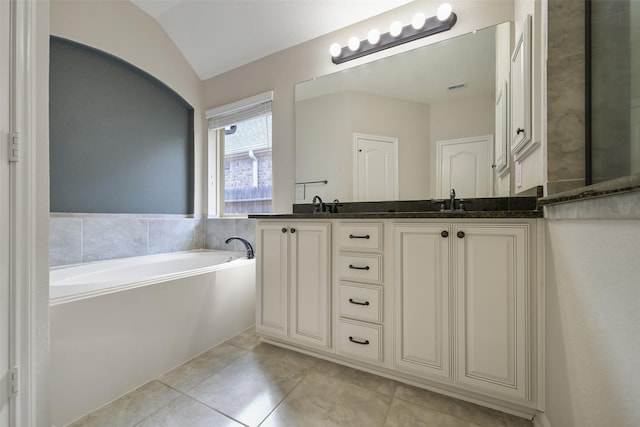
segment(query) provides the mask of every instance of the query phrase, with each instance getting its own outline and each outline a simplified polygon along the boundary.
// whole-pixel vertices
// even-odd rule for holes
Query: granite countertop
[[[543,218],[543,210],[531,210],[529,211],[465,211],[443,212],[436,211],[428,212],[391,212],[339,213],[335,214],[319,213],[264,214],[249,215],[249,218],[260,219],[313,219],[317,220],[326,219],[386,219],[431,218],[464,219],[492,218],[494,219],[501,218]]]
[[[441,201],[434,200],[360,202],[338,203],[338,213],[313,213],[313,204],[293,204],[293,214],[259,214],[249,215],[249,218],[260,219],[379,219],[426,218],[466,219],[481,218],[543,218],[543,211],[538,206],[538,197],[530,197],[502,197],[469,199],[465,202],[468,210],[462,211],[440,211]]]
[[[546,206],[574,201],[585,200],[601,197],[634,192],[640,192],[640,174],[637,174],[616,179],[555,194],[539,199],[539,206]]]

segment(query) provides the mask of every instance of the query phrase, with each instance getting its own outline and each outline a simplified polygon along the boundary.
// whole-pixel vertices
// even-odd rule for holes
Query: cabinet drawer
[[[357,250],[382,251],[382,223],[365,224],[359,223],[346,223],[342,222],[338,229],[338,244],[341,250]]]
[[[340,254],[339,259],[339,275],[341,279],[348,279],[356,281],[364,281],[376,283],[382,283],[382,255],[352,254]]]
[[[370,362],[382,363],[382,327],[378,325],[365,324],[357,322],[341,319],[338,324],[338,353]]]
[[[382,323],[382,288],[378,286],[370,286],[366,285],[342,283],[339,288],[339,316],[346,317],[371,322]]]

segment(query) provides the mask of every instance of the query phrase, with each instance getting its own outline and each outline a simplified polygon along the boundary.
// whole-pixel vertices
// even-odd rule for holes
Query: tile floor
[[[313,427],[318,426],[373,427],[468,426],[513,427],[532,427],[530,421],[366,373],[260,342],[253,329],[249,329],[96,411],[71,424],[71,426],[138,427],[223,427],[253,426],[270,427]]]

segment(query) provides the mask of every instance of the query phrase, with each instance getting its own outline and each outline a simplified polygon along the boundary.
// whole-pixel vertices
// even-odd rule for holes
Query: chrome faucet
[[[312,201],[313,209],[313,213],[324,212],[325,210],[325,205],[320,196],[316,195],[315,195]]]
[[[455,204],[456,196],[455,189],[451,188],[450,191],[450,202],[449,209],[450,211],[454,211],[455,209]]]
[[[249,241],[244,238],[237,236],[233,236],[229,238],[224,242],[227,244],[234,240],[238,240],[242,242],[244,245],[246,249],[247,253],[246,252],[247,259],[252,259],[255,257],[253,248]]]

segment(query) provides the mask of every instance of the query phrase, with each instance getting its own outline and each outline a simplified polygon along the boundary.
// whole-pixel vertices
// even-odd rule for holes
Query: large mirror
[[[354,201],[375,200],[416,200],[447,197],[451,187],[462,197],[509,196],[509,167],[507,143],[509,68],[510,64],[511,30],[510,22],[498,25],[297,84],[295,90],[296,138],[296,203],[309,203],[315,194],[326,200]]]

